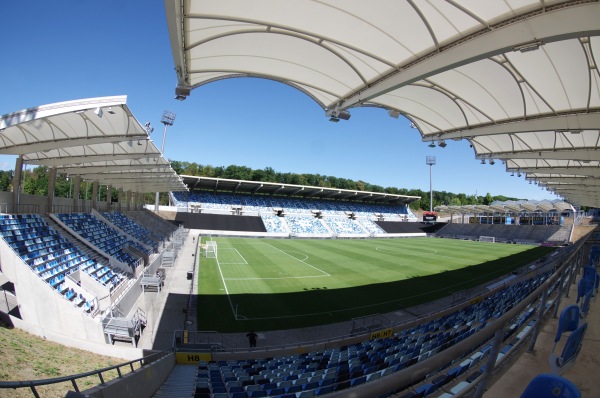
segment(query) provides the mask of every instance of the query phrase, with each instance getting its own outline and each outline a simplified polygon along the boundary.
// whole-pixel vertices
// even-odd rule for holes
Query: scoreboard
[[[433,212],[424,212],[423,215],[423,222],[430,223],[435,223],[437,220],[437,213]]]

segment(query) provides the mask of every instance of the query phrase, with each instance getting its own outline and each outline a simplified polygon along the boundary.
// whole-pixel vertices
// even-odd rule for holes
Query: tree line
[[[269,167],[262,169],[254,169],[244,166],[231,165],[226,167],[222,166],[201,165],[195,162],[171,161],[171,166],[177,174],[184,175],[265,182],[313,186],[351,190],[414,196],[422,198],[409,205],[413,210],[429,209],[430,193],[419,189],[412,189],[392,187],[384,187],[363,181],[316,174],[285,173],[276,171]],[[484,196],[471,195],[441,191],[433,191],[433,207],[440,205],[470,205],[479,204],[488,205],[494,201],[518,200],[519,199],[503,196],[492,196],[489,192]],[[40,166],[32,169],[25,169],[23,173],[23,192],[27,194],[48,196],[48,167]],[[68,198],[74,194],[74,179],[59,173],[56,180],[54,196]],[[14,171],[0,171],[0,191],[12,191],[12,183]],[[79,199],[92,199],[92,183],[81,181],[79,189]],[[100,200],[106,200],[106,186],[101,186],[99,190]],[[154,203],[154,193],[146,193],[145,203]],[[114,188],[111,197],[113,202],[118,201],[118,193]],[[168,196],[163,193],[160,200],[162,204],[168,204]]]
[[[384,187],[359,180],[354,180],[318,174],[311,174],[285,173],[276,171],[270,167],[262,169],[252,169],[248,167],[235,165],[221,166],[202,165],[194,162],[176,161],[171,161],[171,165],[177,174],[184,175],[265,182],[314,186],[332,188],[413,196],[417,196],[421,199],[411,204],[411,209],[430,209],[430,192],[417,189],[412,189],[392,187]],[[488,192],[485,196],[469,195],[462,193],[455,193],[443,191],[433,191],[433,201],[434,207],[440,205],[472,205],[479,204],[488,205],[495,201],[519,200],[518,199],[501,195],[493,196]]]

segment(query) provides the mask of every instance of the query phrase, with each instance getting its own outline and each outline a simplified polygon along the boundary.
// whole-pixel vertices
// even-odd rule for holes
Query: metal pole
[[[164,158],[164,150],[166,138],[167,130],[167,126],[173,126],[176,114],[165,109],[161,118],[161,122],[164,126],[163,137],[161,148],[161,154]],[[159,211],[159,192],[156,192],[155,201],[155,211]],[[146,128],[149,135],[152,131],[152,128],[148,122]]]
[[[167,125],[165,122],[164,127],[164,129],[162,142],[161,147],[161,153],[164,157],[164,149],[166,138],[167,129]],[[158,211],[159,209],[159,192],[156,192],[155,197],[155,211]]]
[[[430,165],[430,212],[434,211],[433,210],[433,201],[432,184],[432,165]]]

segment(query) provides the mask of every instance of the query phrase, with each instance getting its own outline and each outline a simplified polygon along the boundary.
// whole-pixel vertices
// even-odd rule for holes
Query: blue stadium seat
[[[581,393],[577,387],[570,381],[562,377],[552,374],[540,374],[531,381],[522,394],[520,398],[581,398]]]

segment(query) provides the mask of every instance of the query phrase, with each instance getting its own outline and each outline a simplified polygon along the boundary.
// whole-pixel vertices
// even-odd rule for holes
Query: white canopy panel
[[[519,213],[524,211],[529,212],[546,212],[555,211],[560,212],[569,211],[573,213],[574,209],[572,205],[564,201],[556,200],[554,201],[507,201],[503,202],[499,201],[494,202],[489,205],[442,206],[436,206],[435,210],[439,212],[445,212],[463,214],[483,214],[506,213]]]
[[[218,1],[164,0],[177,78],[176,96],[184,100],[193,89],[219,79],[248,76],[272,79],[295,87],[308,94],[334,119],[348,119],[347,111],[356,106],[375,106],[389,109],[392,116],[405,115],[420,132],[424,141],[441,144],[450,139],[470,141],[478,159],[525,159],[600,160],[597,151],[600,134],[600,76],[596,63],[600,56],[600,5],[597,1],[541,0],[381,0],[375,3],[358,0],[288,0],[224,0]],[[600,203],[577,193],[577,204],[600,207]],[[571,201],[568,191],[560,191],[560,195]]]
[[[0,117],[0,154],[21,155],[24,164],[39,165],[57,169],[57,172],[70,175],[80,175],[84,180],[93,181],[127,191],[144,192],[179,191],[187,189],[149,137],[149,131],[136,120],[126,105],[126,96],[115,96],[63,102],[27,109]]]

